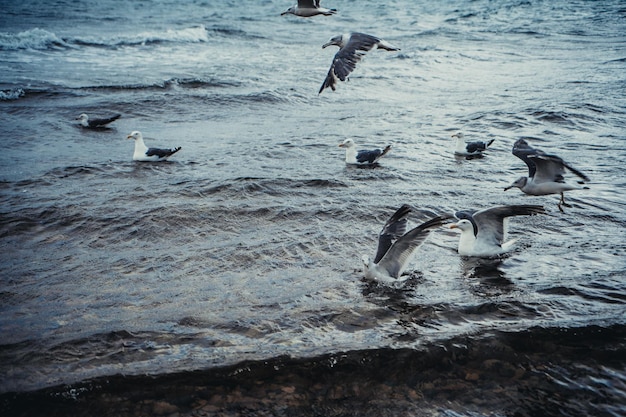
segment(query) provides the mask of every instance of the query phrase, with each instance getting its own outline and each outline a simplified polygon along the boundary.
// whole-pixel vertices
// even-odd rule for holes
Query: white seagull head
[[[142,133],[139,131],[132,131],[127,137],[127,139],[135,139],[133,140],[143,139],[142,137]]]
[[[351,148],[355,147],[355,143],[352,138],[351,140],[350,138],[345,140],[340,144],[337,146],[344,148]]]

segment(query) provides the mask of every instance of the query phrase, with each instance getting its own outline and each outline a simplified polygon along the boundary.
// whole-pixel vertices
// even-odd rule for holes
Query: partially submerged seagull
[[[545,209],[539,205],[507,205],[493,207],[479,211],[471,210],[456,211],[455,215],[459,221],[449,226],[452,229],[459,229],[461,233],[458,246],[458,253],[463,256],[486,257],[492,257],[500,255],[512,249],[516,239],[505,241],[505,222],[507,217],[525,215],[546,214]]]
[[[126,137],[129,139],[135,139],[135,145],[133,157],[133,160],[138,161],[150,162],[164,161],[182,148],[179,147],[169,149],[149,148],[144,144],[142,133],[138,131],[134,131]]]
[[[452,216],[448,215],[442,215],[435,217],[405,233],[407,222],[407,217],[412,208],[405,204],[396,211],[385,224],[380,233],[376,255],[373,261],[365,254],[362,259],[365,265],[366,279],[389,281],[400,278],[416,249],[423,243],[430,233],[430,228],[441,225]]]
[[[391,51],[398,51],[400,49],[374,36],[362,33],[354,32],[336,36],[330,39],[331,40],[321,47],[325,48],[331,45],[337,45],[340,49],[335,55],[327,76],[319,91],[320,94],[325,88],[329,87],[335,92],[337,80],[345,81],[350,73],[355,69],[356,65],[366,53],[375,47]]]
[[[482,156],[482,153],[494,142],[494,138],[487,142],[479,141],[465,142],[463,139],[464,136],[462,132],[455,133],[451,137],[456,139],[455,155],[470,157]]]
[[[81,125],[86,128],[90,128],[94,129],[101,128],[106,128],[106,125],[120,118],[122,114],[116,114],[108,118],[102,118],[94,119],[90,120],[88,114],[83,113],[78,116],[76,120],[79,120]]]
[[[310,17],[322,14],[322,15],[329,16],[334,14],[338,11],[336,9],[332,9],[324,8],[320,6],[320,0],[298,0],[297,4],[291,7],[285,11],[280,14],[282,15],[291,14],[302,17]]]
[[[347,139],[338,146],[346,149],[345,160],[346,164],[360,165],[374,164],[391,150],[391,145],[387,145],[384,149],[360,150],[357,151],[355,143],[352,139]]]
[[[583,188],[565,183],[564,176],[566,168],[582,179],[579,183],[584,184],[584,181],[590,181],[586,175],[569,165],[561,158],[555,155],[549,155],[538,149],[533,148],[523,139],[518,139],[513,146],[512,153],[525,162],[528,167],[528,177],[521,177],[504,189],[505,191],[514,187],[520,188],[525,194],[538,196],[541,195],[560,194],[561,198],[558,204],[559,211],[563,212],[562,206],[570,207],[564,200],[564,191],[583,189]]]

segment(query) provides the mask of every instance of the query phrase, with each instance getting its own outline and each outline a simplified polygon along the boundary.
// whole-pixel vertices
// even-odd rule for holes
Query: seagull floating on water
[[[347,139],[338,146],[346,149],[345,160],[346,164],[359,165],[369,165],[377,163],[377,161],[391,150],[391,145],[387,145],[384,149],[379,148],[370,150],[359,150],[357,151],[355,142],[351,139]]]
[[[505,219],[512,216],[546,214],[545,209],[539,205],[506,205],[493,207],[479,211],[471,210],[456,211],[455,215],[459,221],[449,226],[452,229],[459,229],[461,233],[458,246],[458,253],[463,256],[486,257],[492,257],[500,255],[512,249],[516,239],[505,242]]]
[[[524,161],[528,167],[528,177],[521,177],[504,189],[505,191],[514,187],[520,188],[525,194],[538,196],[541,195],[560,194],[561,198],[558,204],[559,211],[563,212],[562,206],[570,207],[564,200],[564,191],[583,189],[583,188],[565,183],[564,176],[566,168],[583,180],[578,183],[582,184],[589,179],[586,175],[569,165],[561,158],[555,155],[549,155],[538,149],[533,148],[523,139],[518,139],[513,146],[512,153],[516,156]]]
[[[135,147],[133,156],[133,160],[138,161],[150,162],[164,161],[182,148],[180,147],[167,149],[153,148],[149,148],[144,144],[142,133],[138,131],[134,131],[126,137],[129,139],[135,139]]]
[[[120,118],[122,114],[116,114],[108,118],[102,118],[94,119],[90,120],[88,114],[83,113],[78,116],[76,120],[79,120],[81,125],[86,128],[90,128],[94,129],[101,128],[106,128],[106,125]]]
[[[336,9],[332,9],[324,8],[320,6],[320,0],[298,0],[297,4],[291,7],[285,11],[280,14],[282,15],[291,14],[302,17],[310,17],[322,14],[322,15],[329,16],[334,14],[338,11]]]
[[[452,138],[456,138],[456,145],[454,153],[459,156],[473,157],[482,156],[482,153],[494,142],[494,138],[487,142],[481,141],[464,142],[463,138],[464,136],[462,132],[459,132],[451,136]]]
[[[376,255],[373,261],[365,254],[362,259],[365,265],[366,279],[389,281],[399,278],[405,269],[416,249],[423,243],[430,233],[430,228],[441,225],[452,216],[448,215],[441,215],[433,218],[405,233],[407,222],[407,217],[412,208],[405,204],[396,211],[385,224],[380,233]]]
[[[336,36],[330,39],[331,40],[322,46],[322,49],[332,45],[337,45],[340,49],[335,55],[327,76],[319,91],[320,94],[325,88],[329,87],[335,92],[337,80],[345,81],[350,73],[355,69],[356,65],[362,58],[365,54],[376,46],[379,49],[384,49],[390,51],[398,51],[400,49],[374,36],[362,33],[354,32]]]

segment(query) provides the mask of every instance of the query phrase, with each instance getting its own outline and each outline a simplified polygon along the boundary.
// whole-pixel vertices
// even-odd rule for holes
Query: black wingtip
[[[449,220],[454,218],[455,217],[451,214],[447,213],[446,214],[442,214],[435,217],[423,223],[418,227],[422,230],[424,230],[433,227],[439,226],[444,224]]]
[[[391,217],[389,221],[390,222],[394,222],[399,220],[406,216],[412,211],[411,207],[407,204],[403,204],[400,208],[396,210],[396,211]]]

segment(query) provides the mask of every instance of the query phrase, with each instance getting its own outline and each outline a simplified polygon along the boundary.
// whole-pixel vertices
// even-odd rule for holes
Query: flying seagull
[[[352,165],[361,165],[374,164],[391,150],[391,145],[387,145],[384,149],[360,150],[357,151],[355,143],[352,139],[347,139],[338,146],[346,149],[345,162]]]
[[[505,224],[506,218],[513,216],[543,214],[547,213],[541,205],[506,205],[493,207],[479,211],[473,210],[456,211],[455,216],[459,221],[449,226],[453,229],[459,229],[461,233],[458,246],[458,253],[463,256],[486,257],[495,257],[512,249],[516,239],[505,242]]]
[[[320,0],[298,0],[297,4],[291,7],[285,11],[280,14],[282,15],[291,14],[302,17],[310,17],[322,14],[328,16],[335,14],[337,11],[336,9],[332,9],[324,8],[320,6]]]
[[[565,183],[564,176],[567,169],[582,179],[579,183],[584,184],[584,181],[590,181],[586,175],[569,165],[561,158],[555,155],[549,155],[538,149],[533,148],[523,139],[518,139],[513,146],[512,153],[525,162],[528,167],[528,177],[521,177],[504,189],[505,191],[514,187],[520,188],[525,194],[538,196],[541,195],[560,194],[561,198],[558,204],[559,211],[563,212],[562,206],[572,207],[564,202],[564,191],[583,189],[583,188]]]
[[[365,265],[367,279],[376,280],[387,280],[398,279],[404,271],[414,252],[425,240],[430,233],[430,228],[441,225],[452,216],[448,215],[441,215],[433,218],[405,233],[407,222],[407,217],[412,208],[405,204],[396,211],[385,224],[379,235],[378,247],[373,263],[366,254],[362,259]]]
[[[325,88],[329,87],[335,92],[337,80],[345,81],[350,73],[355,69],[356,65],[366,53],[375,47],[391,51],[398,51],[400,49],[374,36],[362,33],[353,32],[336,36],[332,38],[325,44],[321,47],[325,48],[331,45],[337,45],[340,49],[335,55],[327,76],[319,91],[320,94]]]
[[[172,148],[170,149],[148,148],[144,143],[142,133],[138,131],[134,131],[126,137],[129,139],[135,139],[135,147],[133,156],[133,160],[138,161],[143,161],[147,162],[154,161],[154,162],[166,160],[175,153],[179,151],[181,147]]]
[[[480,141],[464,142],[463,138],[464,136],[462,132],[457,133],[452,135],[451,138],[456,138],[456,145],[454,153],[459,156],[473,157],[482,156],[482,153],[494,142],[494,138],[487,142]]]
[[[78,116],[76,120],[79,120],[81,125],[86,128],[90,128],[94,129],[101,128],[106,128],[106,125],[120,118],[122,114],[116,114],[108,118],[104,118],[94,119],[90,120],[88,114],[83,113]]]

